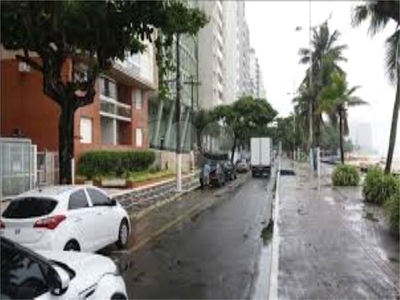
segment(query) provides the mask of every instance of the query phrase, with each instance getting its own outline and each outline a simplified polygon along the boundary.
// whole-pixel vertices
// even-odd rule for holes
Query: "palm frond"
[[[370,1],[358,6],[353,10],[352,23],[354,27],[358,26],[362,23],[368,19],[370,20],[368,31],[369,34],[373,36],[382,30],[387,24],[389,20],[393,20],[399,24],[400,2],[397,0],[386,1],[378,0],[380,1],[374,0],[376,1]]]
[[[354,86],[348,90],[347,95],[350,96],[356,91],[362,87],[359,86]]]
[[[364,105],[369,105],[369,103],[356,96],[354,96],[349,98],[348,98],[346,102],[347,106],[350,107]]]
[[[396,73],[396,59],[399,60],[400,58],[400,30],[399,25],[396,30],[385,42],[385,55],[386,73],[391,83],[395,83],[397,78]]]

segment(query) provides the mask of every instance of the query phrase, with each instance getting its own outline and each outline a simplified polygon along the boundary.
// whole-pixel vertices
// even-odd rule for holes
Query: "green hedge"
[[[400,186],[400,179],[391,174],[385,175],[383,171],[379,168],[376,167],[369,170],[366,176],[363,187],[363,193],[365,201],[381,205],[382,204],[393,195],[399,194]]]
[[[94,151],[86,152],[81,158],[78,165],[78,174],[83,175],[90,179],[95,177],[110,176],[114,176],[121,177],[132,172],[142,171],[148,169],[155,159],[155,154],[151,151],[143,150],[145,151]]]
[[[353,166],[347,165],[340,165],[336,167],[335,168],[332,174],[332,181],[334,186],[356,186],[359,184],[360,178],[358,170]]]
[[[400,210],[400,193],[398,192],[389,197],[385,202],[384,205],[384,211],[386,216],[388,220],[389,225],[394,231],[399,232],[399,220],[400,216],[399,212]]]

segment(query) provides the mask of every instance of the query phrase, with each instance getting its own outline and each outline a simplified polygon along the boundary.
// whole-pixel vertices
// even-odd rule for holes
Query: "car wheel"
[[[127,219],[123,219],[120,225],[118,233],[118,237],[117,244],[118,248],[125,248],[128,242],[129,231],[128,224],[126,220]]]
[[[127,299],[127,297],[121,293],[116,293],[111,296],[111,300],[118,300]]]
[[[69,240],[71,241],[68,241],[64,248],[64,251],[75,251],[79,252],[81,250],[78,242],[74,240]]]

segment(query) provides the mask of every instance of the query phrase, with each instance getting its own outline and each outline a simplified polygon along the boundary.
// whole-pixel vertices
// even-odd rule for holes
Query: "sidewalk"
[[[293,167],[289,161],[282,161],[282,169],[292,169],[296,172],[295,176],[280,176],[277,215],[278,237],[274,236],[274,243],[278,243],[279,247],[278,264],[277,281],[277,297],[283,299],[396,299],[399,279],[398,270],[398,242],[395,237],[385,236],[385,231],[380,224],[362,217],[364,206],[358,188],[334,188],[330,185],[329,174],[330,169],[322,166],[320,182],[310,171],[307,164],[300,164]],[[381,242],[385,239],[394,239],[389,243],[392,248],[385,252]]]

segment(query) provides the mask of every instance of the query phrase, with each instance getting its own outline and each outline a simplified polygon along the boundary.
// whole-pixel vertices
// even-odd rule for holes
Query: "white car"
[[[106,195],[102,190],[92,186],[54,186],[24,193],[13,199],[3,213],[0,222],[0,232],[2,236],[35,250],[50,250],[54,251],[71,250],[89,252],[96,251],[110,244],[115,243],[121,248],[127,245],[130,229],[130,224],[128,214],[120,204]]]
[[[116,266],[112,260],[108,258],[97,254],[60,251],[56,252],[45,251],[36,253],[18,244],[1,237],[1,299],[121,299],[127,299],[127,296],[125,284]]]

